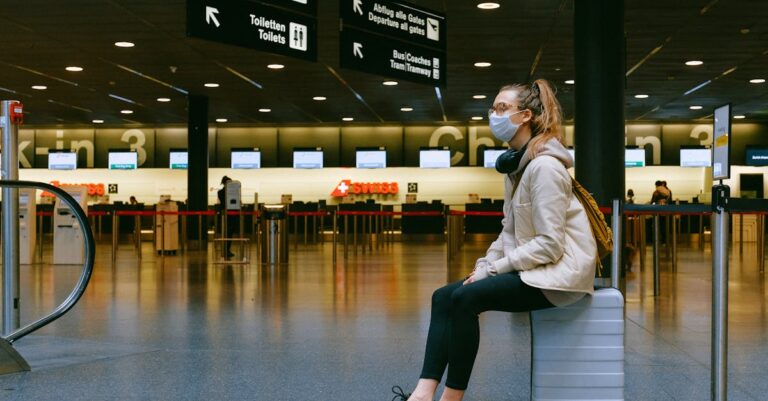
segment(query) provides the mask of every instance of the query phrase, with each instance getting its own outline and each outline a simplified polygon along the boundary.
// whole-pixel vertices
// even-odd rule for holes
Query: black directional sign
[[[272,53],[313,61],[317,60],[317,24],[311,13],[313,9],[316,18],[316,2],[307,0],[306,10],[299,7],[304,5],[305,1],[285,0],[280,3],[288,8],[307,11],[301,14],[260,3],[242,0],[187,0],[187,35],[193,37],[260,50]],[[295,2],[299,6],[287,6]]]
[[[347,27],[341,32],[341,63],[343,67],[400,79],[437,86],[445,86],[445,53],[399,41],[387,41],[378,36]]]
[[[285,8],[294,11],[307,14],[313,16],[315,19],[317,16],[317,4],[318,0],[274,0],[270,1],[262,0],[260,2],[273,6]]]
[[[435,86],[446,86],[446,19],[444,15],[400,1],[380,0],[340,0],[341,36],[340,63],[342,67]]]

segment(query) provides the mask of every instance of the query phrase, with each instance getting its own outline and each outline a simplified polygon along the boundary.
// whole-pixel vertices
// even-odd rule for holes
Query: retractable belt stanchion
[[[765,242],[764,244],[765,232],[765,214],[759,214],[758,217],[757,244],[757,253],[759,268],[759,272],[764,274],[765,258]]]
[[[660,265],[659,256],[659,238],[660,234],[659,221],[659,215],[654,213],[653,218],[653,272],[654,292],[654,296],[658,296],[660,292],[660,280],[659,263]]]
[[[338,222],[337,211],[334,210],[332,216],[332,251],[334,265],[337,260],[337,242]]]
[[[672,215],[670,219],[671,223],[671,232],[672,254],[672,268],[675,272],[677,268],[677,232],[678,228],[679,216],[677,215]]]
[[[112,261],[113,265],[116,261],[117,247],[118,220],[118,215],[116,211],[112,217],[112,256]]]
[[[712,320],[711,387],[713,401],[722,401],[727,400],[727,345],[728,323],[728,231],[729,213],[727,208],[729,195],[729,187],[724,185],[717,185],[713,187],[712,200],[713,223],[712,232],[714,243],[713,249]]]
[[[743,238],[744,234],[743,227],[743,214],[738,214],[739,220],[739,255],[743,254]]]

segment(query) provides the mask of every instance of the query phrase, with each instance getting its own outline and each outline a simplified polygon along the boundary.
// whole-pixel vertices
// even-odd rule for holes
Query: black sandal
[[[411,394],[405,394],[401,387],[399,386],[392,386],[392,391],[395,395],[392,399],[392,401],[407,401]]]

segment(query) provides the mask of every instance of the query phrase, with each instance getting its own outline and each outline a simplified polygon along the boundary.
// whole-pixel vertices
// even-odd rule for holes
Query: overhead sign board
[[[318,0],[274,0],[270,1],[262,0],[259,2],[277,7],[281,7],[293,11],[302,13],[307,14],[316,18],[317,16],[317,6]]]
[[[446,82],[445,75],[446,64],[445,53],[399,41],[382,41],[378,36],[346,27],[341,34],[341,66],[357,70],[434,86],[444,86]]]
[[[446,86],[446,19],[444,15],[400,1],[374,0],[340,0],[341,29],[340,62],[341,67],[434,86]]]
[[[317,60],[317,29],[316,18],[263,4],[249,1],[215,0],[187,0],[187,36],[255,49],[272,53],[313,61]],[[280,3],[293,3],[295,0],[287,0]]]

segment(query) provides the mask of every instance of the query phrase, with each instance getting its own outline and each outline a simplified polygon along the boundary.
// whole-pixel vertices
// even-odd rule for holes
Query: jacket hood
[[[539,153],[534,156],[532,152],[532,147],[529,146],[522,158],[518,169],[512,174],[517,174],[535,157],[544,155],[551,156],[557,159],[567,168],[573,167],[574,161],[571,155],[565,147],[556,139],[551,139],[539,147]]]

